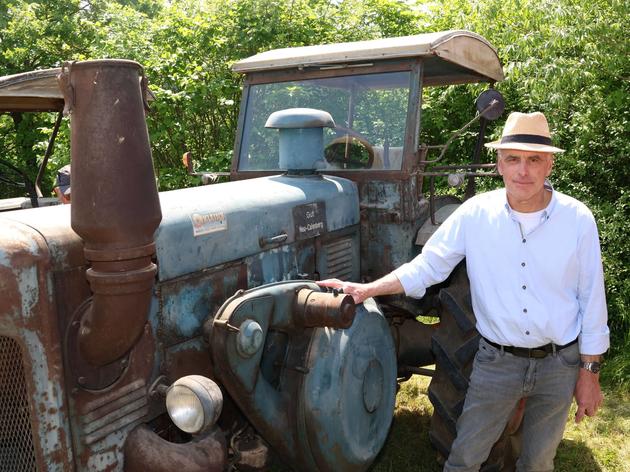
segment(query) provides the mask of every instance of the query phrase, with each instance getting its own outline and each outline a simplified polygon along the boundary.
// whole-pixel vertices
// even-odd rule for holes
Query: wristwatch
[[[586,370],[595,374],[599,373],[600,371],[601,366],[600,362],[580,362],[580,367],[585,369]]]

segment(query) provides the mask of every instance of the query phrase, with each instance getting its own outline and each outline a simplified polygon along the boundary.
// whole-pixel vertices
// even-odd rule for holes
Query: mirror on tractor
[[[213,172],[195,171],[195,163],[190,152],[185,152],[182,157],[182,163],[187,172],[187,174],[191,176],[200,177],[202,185],[207,185],[217,183],[219,182],[221,178],[229,177],[231,173],[227,172]]]

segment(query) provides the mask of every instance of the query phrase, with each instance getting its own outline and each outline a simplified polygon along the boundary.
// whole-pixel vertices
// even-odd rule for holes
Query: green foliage
[[[567,151],[557,157],[552,179],[556,188],[585,202],[592,210],[598,222],[602,245],[612,339],[611,356],[618,356],[626,351],[630,341],[630,251],[626,237],[630,229],[630,209],[628,191],[630,160],[630,97],[628,86],[629,63],[627,50],[628,6],[625,2],[575,0],[571,1],[493,0],[471,2],[462,0],[436,2],[428,21],[434,30],[465,28],[481,34],[494,44],[505,66],[505,80],[496,85],[506,99],[507,108],[504,117],[511,111],[544,111],[553,130],[555,144]],[[431,132],[456,128],[470,117],[470,108],[466,112],[466,103],[472,103],[475,87],[430,91],[431,118],[424,123]],[[618,361],[609,373],[618,381],[630,382],[630,363]],[[474,138],[461,140],[455,152],[462,156],[471,156]],[[491,130],[492,136],[498,137],[503,123],[502,119]]]
[[[97,28],[93,21],[93,13],[78,0],[38,1],[13,0],[0,2],[0,75],[7,75],[30,70],[58,66],[62,60],[72,58],[78,59],[87,57]],[[48,136],[45,131],[52,127],[56,116],[52,114],[26,114],[12,113],[9,120],[5,115],[0,122],[0,143],[3,149],[0,160],[18,168],[34,182],[38,169],[38,164],[43,158],[46,149]],[[16,187],[4,186],[0,190],[0,198],[24,195],[24,191]],[[47,175],[43,187],[46,194],[52,190],[52,179]],[[69,155],[62,151],[61,155]]]

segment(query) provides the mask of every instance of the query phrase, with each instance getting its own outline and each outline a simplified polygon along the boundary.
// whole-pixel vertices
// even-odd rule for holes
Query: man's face
[[[535,202],[544,195],[544,183],[546,178],[550,175],[553,164],[553,156],[551,153],[505,149],[498,150],[498,159],[497,168],[499,173],[503,178],[508,197],[512,206],[529,202]],[[518,211],[518,207],[513,209]]]

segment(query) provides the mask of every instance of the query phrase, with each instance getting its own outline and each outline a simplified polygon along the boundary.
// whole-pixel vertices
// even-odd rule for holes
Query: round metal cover
[[[495,89],[488,89],[480,94],[476,101],[476,107],[479,113],[480,113],[490,105],[495,99],[496,102],[490,109],[483,113],[483,117],[489,121],[493,121],[499,118],[502,114],[505,108],[505,102],[503,96]]]
[[[381,449],[386,439],[393,416],[395,401],[397,365],[395,349],[388,324],[373,301],[369,300],[365,305],[359,305],[352,327],[344,330],[321,328],[314,332],[308,355],[309,373],[303,383],[303,414],[311,453],[320,470],[362,471],[367,469]]]
[[[326,111],[308,108],[291,108],[277,111],[271,114],[268,118],[265,124],[265,128],[276,128],[281,129],[286,128],[290,129],[301,128],[312,128],[335,127],[335,123],[331,115]]]

